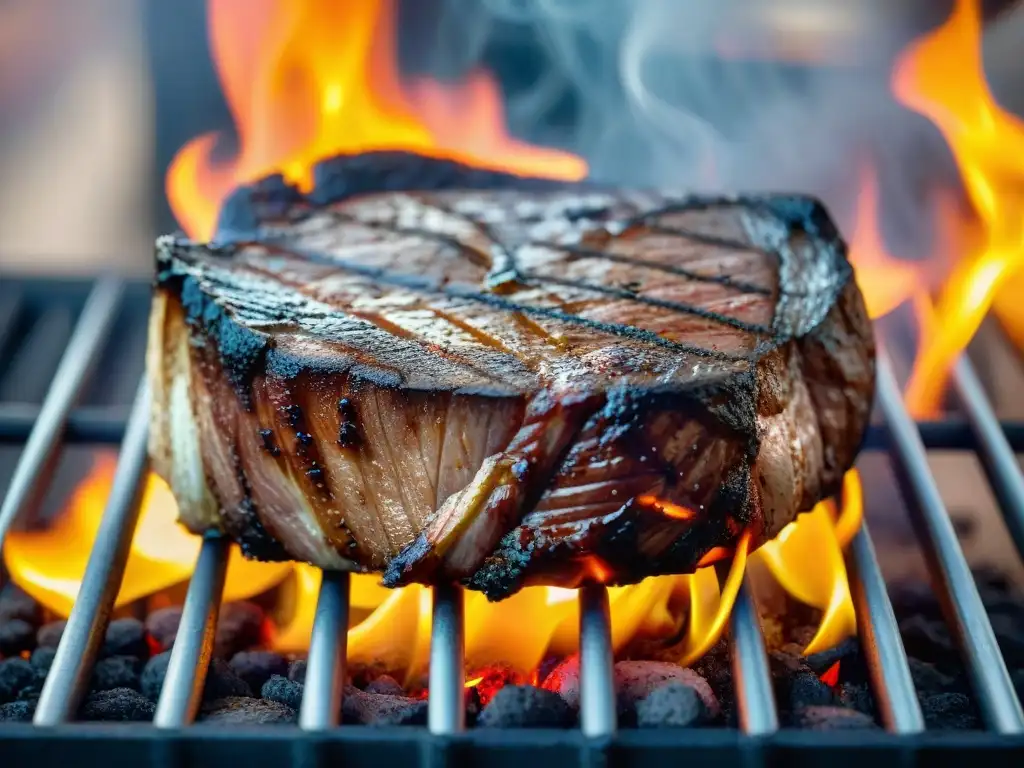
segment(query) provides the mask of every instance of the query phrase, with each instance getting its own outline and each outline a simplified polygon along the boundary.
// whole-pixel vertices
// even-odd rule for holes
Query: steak
[[[150,455],[179,502],[181,522],[195,533],[223,532],[253,558],[303,560],[326,569],[382,572],[385,584],[460,582],[497,600],[527,585],[576,586],[588,579],[623,585],[652,575],[685,573],[731,553],[744,535],[754,548],[837,489],[863,438],[873,397],[875,348],[870,324],[839,234],[819,202],[798,196],[705,197],[525,179],[401,153],[332,158],[318,167],[316,188],[306,195],[275,177],[239,190],[225,205],[213,243],[197,244],[181,236],[160,237],[147,364],[153,399]]]

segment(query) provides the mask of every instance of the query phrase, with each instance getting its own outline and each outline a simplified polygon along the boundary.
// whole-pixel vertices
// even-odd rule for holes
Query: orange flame
[[[919,416],[937,411],[950,367],[974,335],[994,301],[1004,321],[1022,329],[1019,293],[1010,288],[1008,282],[1016,276],[1016,288],[1021,286],[1021,268],[1024,263],[1024,123],[997,106],[985,80],[981,51],[981,16],[979,0],[957,0],[951,16],[942,26],[919,40],[906,51],[897,65],[893,80],[894,94],[903,104],[932,120],[943,134],[957,162],[964,187],[976,213],[982,231],[980,247],[961,255],[938,297],[934,315],[942,321],[930,324],[923,336],[907,392],[908,406]]]
[[[379,150],[405,150],[524,174],[573,180],[586,176],[587,164],[572,154],[531,146],[510,137],[505,130],[502,102],[496,82],[485,72],[474,72],[460,85],[447,86],[426,79],[403,84],[396,64],[394,3],[389,0],[256,0],[241,4],[235,0],[208,0],[211,49],[237,134],[237,151],[230,160],[215,160],[220,139],[216,134],[201,135],[182,148],[167,171],[167,197],[178,222],[195,240],[211,239],[221,202],[235,187],[276,172],[308,191],[312,184],[312,169],[317,161],[334,155]]]
[[[636,585],[609,588],[613,649],[620,651],[636,638],[671,638],[686,628],[680,662],[692,664],[721,637],[744,574],[750,540],[745,532],[734,554],[722,549],[715,558],[732,557],[732,565],[722,587],[713,567],[703,567],[692,575],[650,578]],[[769,558],[769,568],[793,596],[824,610],[822,625],[808,653],[841,641],[853,631],[852,610],[840,550],[860,525],[860,486],[855,472],[846,478],[842,510],[837,516],[834,504],[824,504],[787,527],[779,541],[765,546],[751,557]],[[578,608],[576,590],[552,587],[531,587],[497,604],[478,593],[466,595],[466,669],[482,670],[502,665],[530,675],[547,655],[568,656],[578,651]],[[113,478],[114,458],[104,454],[73,496],[67,511],[47,530],[10,533],[4,548],[4,561],[14,581],[57,615],[67,616],[77,594]],[[394,672],[407,685],[414,686],[428,667],[431,621],[431,590],[417,585],[394,590],[383,588],[372,575],[353,575],[350,601],[354,623],[349,630],[348,657],[353,664],[380,665]],[[183,583],[189,578],[200,544],[175,523],[177,508],[166,484],[151,475],[143,499],[139,526],[132,541],[124,582],[115,604],[122,606]],[[282,595],[270,646],[282,653],[303,653],[308,646],[321,579],[320,570],[304,564],[246,562],[233,547],[225,586],[225,600],[248,599],[278,587]]]

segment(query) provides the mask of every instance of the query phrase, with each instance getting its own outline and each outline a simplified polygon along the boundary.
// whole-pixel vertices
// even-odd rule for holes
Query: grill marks
[[[837,453],[786,464],[789,474],[829,472],[822,481],[764,476],[758,469],[761,432],[781,443],[794,433],[789,424],[763,433],[761,422],[785,408],[759,392],[777,377],[802,376],[797,334],[829,317],[856,324],[851,308],[831,310],[841,292],[846,305],[860,300],[835,246],[809,234],[799,246],[789,241],[794,224],[769,205],[563,190],[533,193],[491,191],[376,195],[337,204],[283,208],[233,242],[210,249],[166,238],[160,242],[160,291],[173,302],[182,280],[196,284],[216,322],[190,316],[192,341],[212,353],[223,340],[214,329],[235,327],[264,346],[249,388],[242,377],[212,385],[227,408],[237,408],[238,453],[252,486],[236,493],[206,472],[236,538],[246,509],[267,521],[266,532],[296,556],[321,565],[386,570],[388,584],[459,579],[497,598],[531,582],[572,586],[596,556],[622,581],[691,569],[711,547],[728,547],[744,528],[775,529],[797,511],[788,500],[821,491],[842,474],[863,421],[865,339],[855,333],[823,335],[817,349],[827,358],[836,339],[851,339],[850,370],[823,361],[810,393],[789,409],[846,408],[829,437],[843,446]],[[683,520],[635,502],[640,495],[654,497],[694,512]],[[844,376],[854,384],[839,392],[843,403],[823,400],[830,381]],[[815,436],[830,416],[793,414]],[[784,322],[776,315],[781,298],[787,300]],[[761,494],[764,483],[783,490]]]

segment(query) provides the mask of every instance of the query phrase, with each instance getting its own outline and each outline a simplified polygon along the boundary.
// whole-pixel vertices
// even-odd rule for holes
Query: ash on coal
[[[575,711],[559,694],[552,691],[527,685],[507,685],[496,692],[477,717],[476,725],[480,727],[498,727],[511,728],[534,727],[563,728],[572,727],[576,721]]]

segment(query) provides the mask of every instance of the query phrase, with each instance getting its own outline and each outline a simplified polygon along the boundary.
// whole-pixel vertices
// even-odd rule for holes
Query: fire
[[[706,652],[723,634],[749,558],[761,558],[791,596],[823,611],[822,626],[806,652],[811,653],[839,642],[856,630],[841,550],[859,527],[861,512],[860,480],[853,471],[846,478],[841,509],[827,501],[788,526],[776,540],[748,557],[749,533],[743,535],[736,551],[716,554],[732,560],[722,586],[713,565],[689,575],[650,578],[636,585],[609,588],[613,650],[622,651],[636,638],[675,638],[684,630],[679,662],[690,665]],[[466,664],[470,681],[495,668],[508,668],[529,679],[547,655],[566,657],[578,650],[578,607],[575,589],[533,587],[495,604],[476,592],[466,594]],[[77,594],[113,479],[114,457],[104,453],[70,500],[68,509],[46,530],[10,533],[4,547],[4,562],[14,580],[56,615],[67,616]],[[353,575],[350,599],[352,618],[348,641],[348,658],[352,664],[381,665],[395,672],[408,687],[415,687],[427,669],[431,625],[431,590],[417,585],[395,590],[384,589],[373,575]],[[189,578],[201,542],[176,524],[176,504],[167,486],[153,475],[148,480],[122,586],[115,605],[124,606],[181,585]],[[235,549],[231,551],[224,600],[248,599],[277,588],[280,596],[270,646],[282,653],[303,653],[308,646],[321,578],[319,570],[304,564],[246,562]]]
[[[907,49],[897,66],[893,80],[894,94],[903,104],[932,120],[943,134],[957,162],[963,184],[978,219],[979,245],[961,255],[938,296],[934,315],[942,319],[924,332],[907,393],[908,405],[919,415],[937,410],[950,366],[969,342],[993,304],[1003,322],[1020,335],[1024,325],[1019,296],[1024,262],[1024,123],[1000,108],[991,94],[984,76],[981,45],[981,13],[979,0],[956,0],[953,12],[943,25]]]
[[[217,159],[220,137],[214,134],[201,135],[182,148],[170,166],[166,181],[167,198],[178,221],[192,238],[210,240],[222,200],[236,187],[276,172],[308,191],[312,185],[312,169],[317,161],[334,155],[379,150],[405,150],[536,176],[578,180],[587,174],[587,164],[575,155],[529,145],[511,138],[505,130],[502,100],[496,83],[486,72],[474,72],[461,84],[450,86],[423,79],[404,83],[398,69],[395,48],[395,6],[391,0],[255,0],[240,5],[236,0],[208,0],[211,49],[237,135],[237,152],[228,160]]]
[[[577,179],[586,175],[587,165],[575,156],[522,143],[507,135],[499,90],[489,74],[476,71],[454,87],[428,80],[402,81],[394,48],[395,5],[387,0],[251,0],[242,15],[234,0],[209,0],[211,46],[238,137],[233,156],[218,160],[219,136],[200,136],[181,149],[167,173],[167,195],[180,224],[195,239],[210,239],[223,198],[237,186],[276,172],[308,191],[316,161],[332,155],[382,149],[407,150],[537,176]],[[613,649],[620,652],[638,637],[677,643],[680,664],[692,664],[721,638],[750,559],[760,557],[790,595],[822,611],[822,623],[808,653],[838,642],[856,630],[841,550],[860,523],[859,477],[849,474],[840,507],[828,501],[795,520],[776,541],[751,554],[751,530],[743,533],[735,550],[719,547],[707,553],[693,575],[654,577],[635,585],[609,587]],[[498,666],[532,680],[545,656],[569,656],[578,650],[578,606],[575,589],[533,587],[495,604],[476,593],[466,594],[465,648],[469,685],[485,686]],[[78,490],[65,513],[47,530],[10,534],[3,556],[13,578],[57,615],[68,615],[78,590],[112,478],[113,459],[105,456]],[[420,685],[428,664],[431,627],[431,590],[417,585],[395,590],[383,589],[373,575],[353,575],[348,653],[350,663],[384,665],[412,690]],[[176,506],[165,484],[150,477],[118,604],[125,605],[182,585],[190,574],[200,543],[175,524]],[[248,563],[232,550],[224,599],[244,599],[277,590],[276,630],[267,642],[277,651],[302,654],[308,645],[322,576],[309,565]],[[914,282],[907,273],[892,294],[873,299],[872,313],[887,312]],[[637,500],[679,520],[691,518],[695,512],[655,497]],[[857,278],[892,280],[889,262],[864,260]],[[606,584],[614,577],[607,565],[593,556],[587,560],[589,577]],[[870,218],[864,218],[864,238],[876,230]],[[869,196],[861,213],[872,214],[875,202]],[[866,239],[867,254],[885,254]]]

